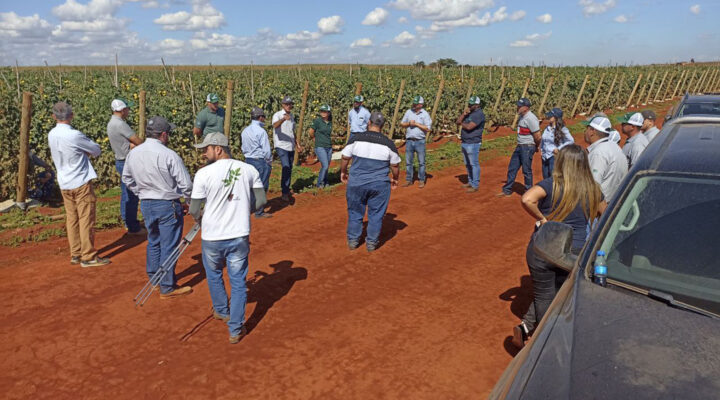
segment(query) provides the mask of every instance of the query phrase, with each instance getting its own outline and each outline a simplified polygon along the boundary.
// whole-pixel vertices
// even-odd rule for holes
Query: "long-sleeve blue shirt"
[[[253,120],[250,125],[245,128],[241,134],[241,139],[242,143],[241,148],[245,158],[264,159],[269,165],[272,161],[272,153],[267,133],[263,127],[265,125],[257,120]]]

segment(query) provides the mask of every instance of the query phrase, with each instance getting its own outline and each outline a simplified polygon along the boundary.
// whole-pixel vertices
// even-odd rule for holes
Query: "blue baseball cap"
[[[563,117],[563,113],[561,109],[556,107],[548,111],[545,115],[548,118],[555,117],[556,119],[560,119]]]
[[[531,105],[531,103],[529,99],[523,97],[518,100],[516,104],[518,107],[525,106],[530,107]]]

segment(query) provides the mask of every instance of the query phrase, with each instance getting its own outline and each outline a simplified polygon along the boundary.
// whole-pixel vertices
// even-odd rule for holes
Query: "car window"
[[[700,103],[689,103],[683,104],[678,114],[679,117],[686,115],[720,115],[720,102],[704,102]]]
[[[608,277],[648,289],[654,289],[669,293],[679,300],[715,312],[720,312],[720,179],[654,175],[637,179],[611,222],[610,226],[601,242],[601,249],[607,253]]]

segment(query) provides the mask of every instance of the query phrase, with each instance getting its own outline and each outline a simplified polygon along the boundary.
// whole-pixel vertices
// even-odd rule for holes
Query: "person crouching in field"
[[[558,153],[554,171],[550,177],[543,180],[522,195],[522,206],[536,221],[536,231],[548,220],[561,222],[571,226],[573,230],[572,252],[578,255],[586,240],[588,223],[601,214],[606,206],[600,186],[595,181],[591,172],[587,154],[581,146],[572,144],[561,149]],[[552,265],[536,254],[533,248],[535,233],[533,234],[526,250],[526,259],[532,279],[534,299],[519,325],[514,328],[512,343],[519,348],[523,347],[528,336],[542,319],[549,306],[567,275],[567,272]]]
[[[341,179],[347,186],[346,195],[348,214],[347,237],[349,250],[353,250],[359,247],[360,239],[363,229],[363,219],[367,209],[368,217],[366,244],[368,252],[374,251],[378,246],[383,219],[388,206],[391,189],[395,189],[398,183],[400,158],[393,142],[381,133],[385,120],[384,116],[379,112],[373,112],[370,117],[368,131],[353,135],[342,152]],[[392,173],[392,178],[388,178],[388,168]],[[352,159],[352,165],[348,173],[348,166]]]
[[[564,122],[562,109],[555,107],[544,115],[550,120],[548,125],[543,132],[541,138],[541,147],[542,171],[543,179],[551,178],[554,167],[555,157],[560,149],[570,144],[574,143],[574,139]]]
[[[237,343],[248,333],[245,326],[246,286],[246,278],[248,266],[250,223],[250,213],[262,208],[266,201],[264,185],[260,178],[260,174],[252,165],[231,158],[227,137],[221,133],[211,133],[206,135],[202,143],[194,146],[203,151],[208,164],[197,172],[193,185],[190,213],[196,220],[202,222],[202,257],[214,311],[214,318],[227,322],[230,333],[229,340],[231,344]],[[224,283],[222,269],[226,264],[231,288],[231,295],[229,305]],[[201,212],[201,204],[205,202],[204,213]]]

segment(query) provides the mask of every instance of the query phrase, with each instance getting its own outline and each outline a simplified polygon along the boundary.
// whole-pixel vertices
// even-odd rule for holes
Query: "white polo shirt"
[[[89,156],[98,157],[101,153],[101,149],[99,145],[91,140],[79,131],[64,123],[59,123],[48,133],[48,141],[52,157],[57,173],[58,184],[61,190],[70,190],[78,188],[84,185],[91,180],[97,178],[96,173],[90,163]]]
[[[238,160],[230,159],[222,159],[202,168],[195,174],[191,199],[206,199],[202,222],[201,240],[213,241],[233,239],[248,236],[250,232],[250,217],[253,188],[264,189],[258,171],[251,165]]]
[[[295,146],[295,139],[294,135],[295,123],[294,116],[290,112],[290,119],[284,122],[277,128],[273,128],[273,137],[274,147],[288,151],[293,151]],[[273,115],[272,120],[273,125],[282,119],[286,113],[284,110],[280,110]]]

